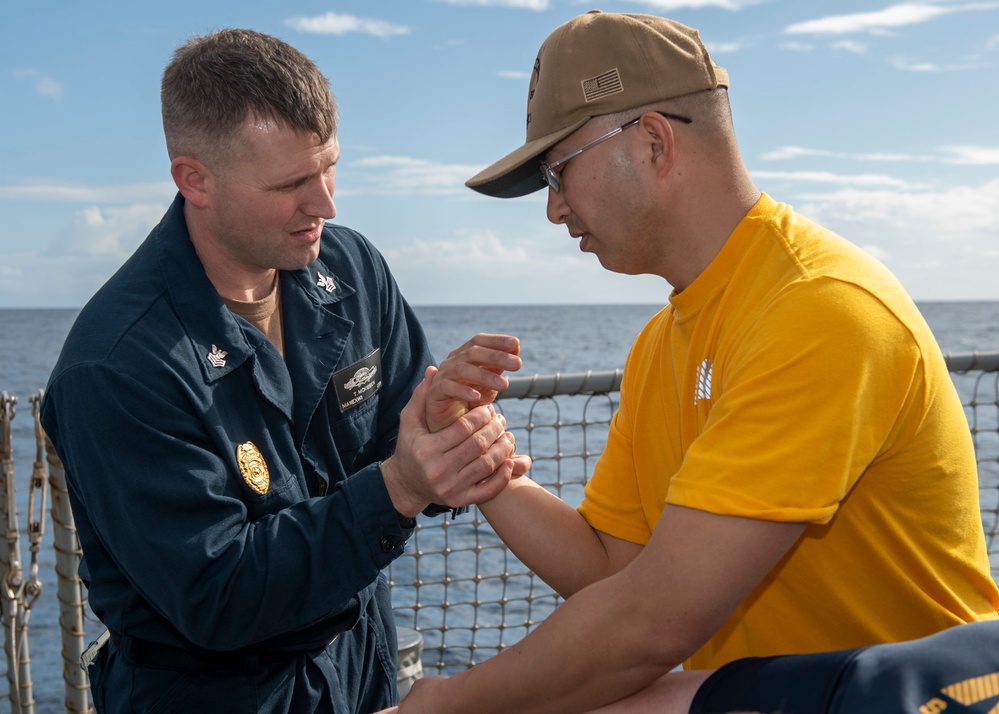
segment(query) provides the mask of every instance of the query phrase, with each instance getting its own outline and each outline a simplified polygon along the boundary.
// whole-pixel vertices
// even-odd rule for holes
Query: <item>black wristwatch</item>
[[[401,528],[410,530],[415,529],[416,525],[416,519],[413,517],[406,516],[402,514],[397,511],[397,519],[398,523]]]
[[[422,512],[424,516],[433,517],[450,511],[452,519],[468,511],[468,506],[452,507],[446,505],[431,503]]]

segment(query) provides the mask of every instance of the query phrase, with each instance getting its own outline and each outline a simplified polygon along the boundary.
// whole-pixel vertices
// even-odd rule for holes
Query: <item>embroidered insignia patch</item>
[[[249,441],[236,446],[236,459],[242,476],[249,487],[258,494],[263,495],[269,491],[269,472],[263,456],[259,450],[253,443]]]
[[[584,98],[587,103],[608,95],[619,93],[625,90],[617,67],[595,77],[585,80],[581,82]]]
[[[332,278],[321,274],[318,274],[317,286],[324,289],[326,292],[331,293],[336,290],[336,285]]]
[[[380,349],[376,350],[363,359],[335,373],[332,380],[337,396],[341,412],[360,404],[376,394],[381,387],[383,382],[381,374]]]
[[[220,368],[224,367],[226,363],[225,358],[228,352],[220,349],[214,344],[212,346],[212,351],[207,356],[208,361],[213,367]]]

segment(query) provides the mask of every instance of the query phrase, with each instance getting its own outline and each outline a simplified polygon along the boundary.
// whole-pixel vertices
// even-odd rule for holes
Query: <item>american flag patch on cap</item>
[[[608,95],[625,91],[617,67],[593,78],[587,79],[582,81],[582,85],[585,101],[590,102]]]

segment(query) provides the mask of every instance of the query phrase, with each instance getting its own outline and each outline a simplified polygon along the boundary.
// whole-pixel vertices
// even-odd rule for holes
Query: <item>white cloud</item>
[[[27,305],[39,307],[80,306],[116,271],[160,220],[169,202],[111,207],[85,206],[75,213],[70,224],[58,232],[58,239],[50,244],[32,245],[26,250],[4,253],[0,285],[0,305]]]
[[[417,240],[407,246],[385,249],[386,255],[390,257],[393,264],[404,264],[422,269],[431,266],[435,266],[450,270],[459,270],[470,265],[491,266],[495,268],[523,263],[531,259],[530,255],[523,247],[509,246],[500,241],[493,231],[459,231],[455,240]]]
[[[35,201],[57,202],[62,201],[117,205],[155,201],[168,202],[176,192],[176,186],[171,182],[166,182],[120,186],[95,186],[54,182],[43,182],[39,181],[14,185],[0,186],[0,200]]]
[[[943,159],[944,163],[963,165],[999,165],[999,147],[983,147],[960,145],[939,146],[939,150],[952,156]]]
[[[945,65],[940,65],[929,62],[917,62],[902,58],[897,58],[892,60],[892,64],[898,69],[905,71],[926,72],[956,72],[991,68],[990,64],[986,62],[978,60],[971,60],[961,63],[952,63]]]
[[[808,157],[830,158],[854,161],[909,162],[928,162],[958,165],[999,165],[999,147],[986,147],[966,145],[946,145],[937,148],[939,155],[925,155],[882,153],[861,153],[839,152],[795,146],[779,147],[762,155],[761,159],[771,161],[790,160]]]
[[[914,186],[902,180],[891,176],[880,174],[839,174],[823,171],[752,171],[751,173],[754,179],[778,180],[783,181],[817,183],[826,183],[834,185],[843,185],[872,188],[877,187],[910,188]]]
[[[476,173],[482,167],[462,164],[443,164],[421,159],[397,156],[376,156],[342,164],[338,177],[344,188],[336,190],[339,196],[354,196],[363,194],[374,195],[447,195],[458,194],[469,198],[469,191],[464,185],[465,180]]]
[[[745,43],[737,41],[732,41],[720,43],[716,42],[706,43],[706,46],[712,56],[723,54],[729,54],[737,52],[743,49],[747,46]]]
[[[880,246],[871,244],[861,245],[860,247],[883,263],[891,262],[892,256],[887,250]]]
[[[999,178],[980,186],[960,186],[937,191],[924,190],[912,191],[874,191],[849,188],[827,193],[806,193],[799,196],[804,202],[801,210],[819,221],[867,225],[869,232],[895,236],[894,240],[904,243],[922,242],[940,247],[940,240],[962,242],[980,239],[995,240],[999,231]]]
[[[960,186],[939,190],[873,190],[850,187],[830,192],[798,194],[794,200],[796,210],[862,246],[887,264],[916,299],[996,299],[995,275],[999,272],[999,183],[997,179],[979,186]]]
[[[48,248],[48,257],[54,255],[71,256],[101,263],[108,261],[122,263],[134,250],[160,220],[168,204],[134,204],[122,207],[108,207],[88,206],[77,213],[68,235],[60,240],[59,244]]]
[[[22,69],[15,71],[14,75],[16,78],[29,80],[33,82],[34,90],[40,95],[58,101],[63,98],[65,91],[64,84],[37,69]]]
[[[784,29],[786,34],[842,34],[864,32],[876,34],[884,33],[898,28],[926,22],[951,13],[999,8],[999,3],[991,2],[956,4],[947,4],[939,2],[928,2],[922,3],[912,2],[897,4],[872,12],[837,15],[793,24]]]
[[[832,152],[827,150],[812,149],[796,146],[783,146],[761,155],[764,160],[783,160],[794,159],[807,156],[819,156],[826,157],[836,155]]]
[[[991,37],[986,43],[986,48],[992,49],[999,48],[999,34],[998,34]]]
[[[553,304],[664,303],[670,291],[668,284],[657,276],[625,276],[604,270],[594,256],[578,253],[562,227],[542,226],[534,234],[509,241],[490,230],[458,230],[451,239],[417,240],[403,247],[384,248],[383,252],[404,293],[411,302],[418,305],[453,304],[459,295],[463,304]]]
[[[18,253],[5,253],[0,271],[0,305],[9,306],[54,307],[80,307],[109,278],[120,265],[120,261],[113,260],[83,261],[78,256],[42,255],[36,253],[22,252]]]
[[[917,62],[899,58],[892,60],[892,65],[897,69],[907,71],[929,73],[935,73],[942,70],[939,66],[930,62]]]
[[[302,32],[327,35],[344,35],[352,33],[366,34],[383,39],[389,37],[410,34],[410,28],[375,19],[361,18],[353,15],[328,12],[323,15],[308,17],[296,17],[287,19],[285,23],[294,29]]]
[[[783,49],[800,52],[810,52],[816,50],[814,45],[797,41],[792,41],[778,45]]]
[[[662,11],[672,11],[684,9],[699,9],[711,7],[715,7],[732,11],[738,11],[746,7],[762,4],[769,0],[631,0],[634,2],[652,7]]]
[[[939,161],[941,158],[925,155],[900,154],[892,153],[864,153],[834,152],[829,150],[792,146],[784,146],[761,155],[764,160],[782,160],[795,159],[803,157],[814,157],[842,159],[860,161],[905,162],[928,162]]]
[[[439,2],[450,5],[459,6],[500,7],[505,7],[538,11],[544,11],[550,8],[550,4],[549,0],[435,0]]]
[[[513,70],[502,70],[495,73],[500,77],[504,79],[525,80],[530,79],[531,73],[529,72]]]
[[[841,50],[860,55],[866,54],[868,48],[866,43],[853,40],[842,40],[831,44],[834,49]]]

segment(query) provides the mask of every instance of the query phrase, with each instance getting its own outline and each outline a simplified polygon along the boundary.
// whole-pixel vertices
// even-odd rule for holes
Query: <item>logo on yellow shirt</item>
[[[695,405],[702,400],[710,401],[712,397],[712,381],[713,361],[710,359],[704,359],[697,369],[696,376],[694,402]]]

